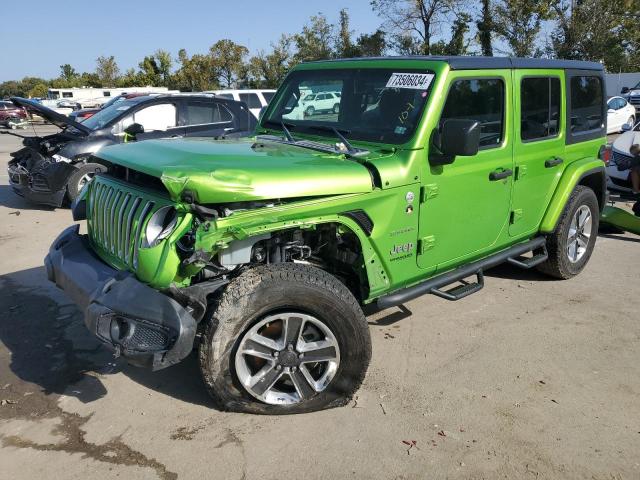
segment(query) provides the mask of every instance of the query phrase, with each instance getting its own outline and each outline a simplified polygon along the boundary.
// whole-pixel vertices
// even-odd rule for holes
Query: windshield
[[[137,97],[120,101],[100,110],[90,117],[82,122],[82,125],[90,129],[95,130],[103,128],[109,124],[113,120],[118,117],[130,108],[147,99],[148,97],[143,96]]]
[[[313,126],[333,127],[344,133],[348,139],[395,144],[405,143],[413,136],[428,98],[434,74],[426,70],[398,69],[353,69],[296,71],[289,75],[282,86],[279,94],[261,122],[262,126],[280,128],[282,121],[295,132],[311,132],[319,135],[332,136],[330,129],[318,129]]]

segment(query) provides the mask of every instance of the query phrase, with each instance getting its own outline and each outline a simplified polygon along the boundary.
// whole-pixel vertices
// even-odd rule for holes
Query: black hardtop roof
[[[506,69],[561,69],[594,70],[603,71],[603,67],[600,63],[585,61],[532,58],[506,57],[462,56],[433,56],[415,55],[413,56],[392,56],[348,58],[333,60],[317,61],[321,62],[363,61],[370,60],[409,60],[440,61],[448,63],[452,70]]]

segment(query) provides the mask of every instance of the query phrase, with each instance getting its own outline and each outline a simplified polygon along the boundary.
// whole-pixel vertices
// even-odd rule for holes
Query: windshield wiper
[[[364,149],[359,149],[354,147],[346,138],[343,134],[348,134],[352,131],[344,129],[339,129],[333,126],[327,125],[306,125],[305,127],[316,130],[333,132],[340,140],[346,151],[342,151],[338,146],[338,150],[348,155],[355,156],[362,155],[368,153],[368,151]]]

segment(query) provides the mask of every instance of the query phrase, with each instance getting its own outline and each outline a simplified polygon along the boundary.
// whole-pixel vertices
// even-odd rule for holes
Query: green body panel
[[[334,155],[267,141],[261,143],[262,147],[251,148],[255,142],[251,139],[219,141],[201,139],[183,140],[167,139],[117,145],[101,152],[101,158],[145,173],[160,178],[174,201],[178,201],[182,192],[187,189],[194,193],[196,202],[208,204],[237,202],[241,201],[367,192],[372,190],[371,176],[365,167],[340,155]]]
[[[514,213],[509,229],[509,234],[515,237],[535,233],[545,212],[551,198],[562,175],[565,159],[566,127],[566,111],[567,107],[565,77],[563,70],[543,72],[545,76],[552,76],[560,80],[561,90],[561,105],[559,119],[559,132],[557,137],[530,141],[522,141],[521,136],[521,103],[515,100],[514,123],[514,157],[515,161],[514,184],[511,209]],[[541,77],[539,70],[515,70],[514,75],[514,100],[520,98],[521,92],[522,78]],[[549,168],[545,166],[546,161],[561,158],[563,163]]]
[[[571,192],[583,175],[604,167],[596,155],[605,138],[565,146],[566,120],[563,113],[559,138],[529,143],[520,142],[519,79],[532,72],[513,70],[450,70],[447,62],[410,59],[387,61],[376,60],[327,62],[300,65],[295,69],[385,68],[401,71],[405,68],[424,68],[436,73],[421,121],[413,137],[402,146],[353,141],[354,146],[370,152],[355,159],[252,138],[231,140],[154,140],[104,148],[99,155],[103,159],[159,178],[167,190],[165,195],[98,175],[91,183],[88,201],[90,238],[94,249],[110,266],[135,272],[138,278],[156,288],[187,285],[205,263],[182,264],[175,245],[194,223],[189,205],[184,203],[182,194],[189,190],[197,203],[210,205],[260,200],[281,200],[272,206],[239,208],[231,215],[199,223],[195,235],[195,250],[209,259],[236,240],[292,228],[313,229],[321,223],[335,223],[355,234],[361,245],[364,264],[369,294],[365,302],[420,281],[553,229]],[[503,143],[471,157],[457,157],[452,164],[434,167],[428,163],[430,138],[437,127],[449,87],[457,78],[503,78],[506,91]],[[104,246],[98,239],[104,227],[92,217],[92,195],[107,185],[154,202],[152,212],[164,205],[175,205],[179,213],[179,224],[172,234],[153,248],[138,247],[137,264]],[[370,235],[346,213],[356,210],[364,210],[374,224]],[[331,146],[338,140],[330,134],[317,135],[295,132],[296,139],[313,140]],[[511,169],[517,174],[500,181],[489,181],[490,172]],[[560,75],[564,100],[566,90],[561,70],[535,70],[536,76]],[[553,155],[564,159],[558,168],[544,169],[544,161]],[[282,135],[280,131],[258,126],[258,134]],[[133,229],[143,233],[148,216],[133,224]],[[131,208],[115,208],[113,215],[127,217]],[[273,110],[281,100],[277,94],[268,108]]]
[[[605,206],[600,219],[601,223],[607,224],[628,232],[640,235],[640,217],[636,216],[632,213],[613,206]]]
[[[431,272],[445,270],[458,264],[461,259],[481,254],[494,248],[496,244],[503,243],[508,224],[512,177],[497,181],[489,181],[490,172],[513,168],[513,162],[511,70],[494,70],[489,71],[452,71],[437,83],[429,110],[433,114],[424,122],[431,125],[431,130],[436,128],[451,84],[457,80],[468,78],[500,78],[504,81],[506,97],[503,142],[498,147],[481,150],[474,157],[457,157],[451,165],[432,167],[427,160],[428,151],[424,153],[422,164],[424,182],[431,191],[436,190],[436,194],[420,205],[420,241],[429,245],[418,258],[418,266]],[[460,235],[463,228],[468,234]]]
[[[593,173],[599,173],[604,176],[604,165],[602,161],[593,157],[588,157],[577,160],[574,160],[575,156],[580,154],[575,149],[568,149],[565,155],[570,162],[565,168],[540,225],[537,230],[544,233],[549,233],[553,231],[568,199],[577,184],[578,185],[584,176]],[[575,144],[580,146],[580,151],[587,148],[584,146],[592,145],[597,150],[602,143],[599,139],[591,142],[586,142],[582,144]],[[580,152],[583,154],[587,152]]]

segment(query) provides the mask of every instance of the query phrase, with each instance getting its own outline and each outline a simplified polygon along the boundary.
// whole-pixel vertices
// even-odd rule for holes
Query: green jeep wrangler
[[[594,248],[601,209],[605,202],[605,174],[600,150],[606,142],[603,67],[596,63],[484,57],[404,57],[326,61],[298,65],[286,78],[260,120],[255,137],[247,139],[165,139],[108,147],[97,154],[109,170],[92,179],[73,206],[74,220],[87,219],[88,235],[79,235],[78,224],[64,231],[54,242],[45,261],[48,276],[82,308],[89,331],[131,363],[158,369],[180,362],[196,348],[206,388],[222,409],[274,414],[306,412],[345,404],[363,381],[371,356],[371,340],[362,307],[385,309],[428,293],[456,301],[483,288],[483,271],[505,261],[521,268],[535,268],[558,279],[569,279],[583,270]],[[330,92],[331,107],[321,106]]]

